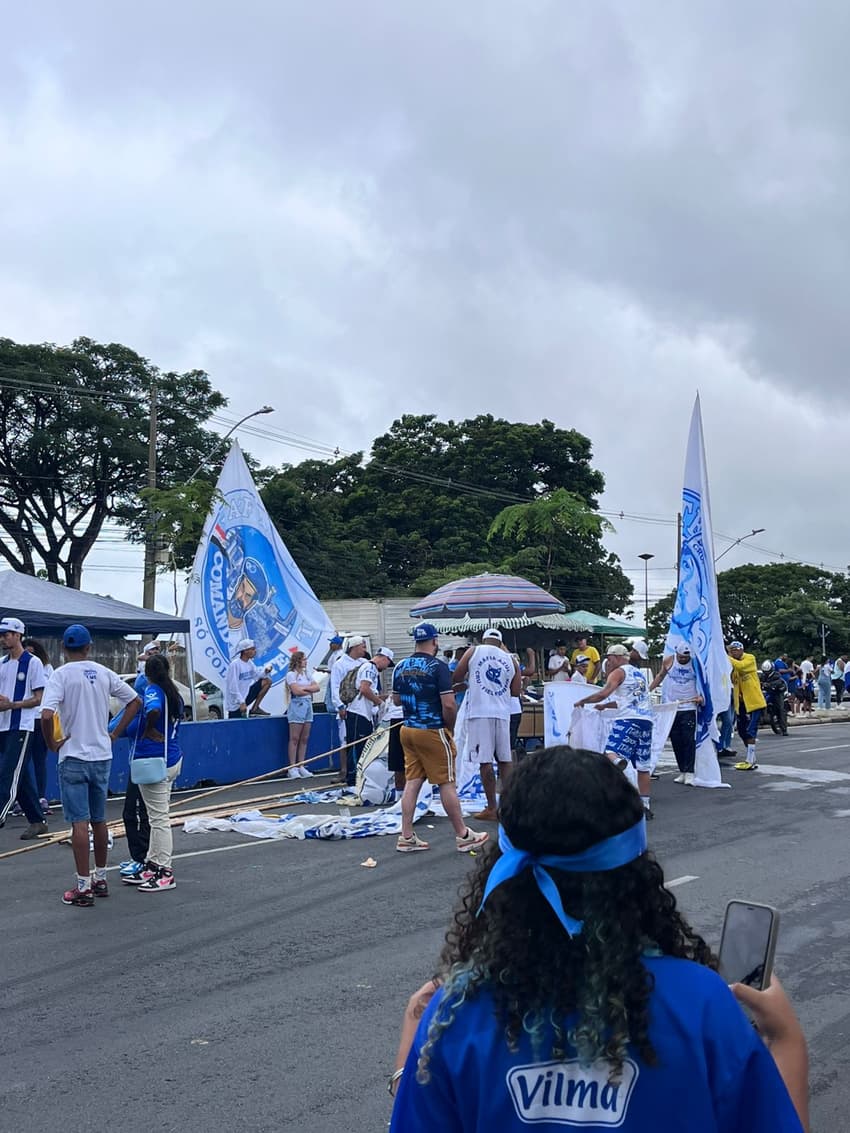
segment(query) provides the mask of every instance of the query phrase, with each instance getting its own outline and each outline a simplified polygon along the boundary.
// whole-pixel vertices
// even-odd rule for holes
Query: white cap
[[[615,644],[608,647],[606,654],[608,656],[629,656],[629,650],[623,645],[619,644]]]
[[[24,636],[26,631],[24,623],[20,619],[11,616],[0,619],[0,633],[9,632],[13,632]]]
[[[642,639],[632,639],[631,643],[631,648],[644,660],[648,660],[649,656],[649,650],[646,641]]]
[[[485,631],[482,640],[493,639],[503,642],[503,638],[502,633],[497,629],[493,628]]]
[[[360,635],[352,635],[347,640],[346,649],[347,651],[355,647],[365,645],[365,638]]]
[[[253,639],[245,637],[239,641],[236,647],[236,652],[240,654],[245,651],[255,647],[255,642]]]
[[[392,664],[394,661],[394,652],[388,647],[381,647],[376,651],[376,656],[382,656],[388,659]]]
[[[147,654],[156,649],[160,649],[161,647],[159,641],[150,641],[143,647],[142,652],[143,654]]]

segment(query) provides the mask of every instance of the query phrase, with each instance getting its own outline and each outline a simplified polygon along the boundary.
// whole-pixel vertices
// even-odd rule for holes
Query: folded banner
[[[273,685],[264,705],[280,713],[284,706],[284,682],[292,650],[304,650],[312,667],[322,660],[334,627],[270,520],[238,444],[234,441],[220,476],[214,501],[197,551],[184,605],[184,616],[190,619],[195,669],[221,687],[238,640],[250,637],[256,645],[256,664],[269,667]]]
[[[695,669],[698,689],[704,701],[697,709],[697,747],[694,786],[723,787],[714,741],[720,739],[715,717],[728,709],[731,695],[730,664],[725,649],[719,607],[708,482],[699,396],[697,396],[692,414],[685,465],[682,512],[682,542],[680,556],[680,578],[665,649],[668,654],[674,652],[677,641],[683,640],[689,645]]]

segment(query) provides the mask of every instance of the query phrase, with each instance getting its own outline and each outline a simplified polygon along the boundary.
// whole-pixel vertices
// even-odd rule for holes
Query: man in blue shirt
[[[452,689],[452,677],[446,664],[438,658],[438,632],[431,623],[421,623],[413,629],[415,652],[396,666],[393,678],[393,700],[403,708],[404,723],[400,730],[405,759],[406,784],[401,802],[402,830],[397,842],[397,850],[405,853],[428,850],[430,845],[418,837],[413,830],[413,817],[420,790],[425,780],[440,788],[440,800],[455,831],[458,852],[466,852],[487,841],[488,833],[471,831],[464,822],[456,787],[456,752],[452,731],[457,715],[457,707]]]

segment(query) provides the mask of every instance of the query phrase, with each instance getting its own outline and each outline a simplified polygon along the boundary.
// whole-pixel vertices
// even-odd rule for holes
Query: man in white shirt
[[[675,644],[675,653],[664,658],[661,669],[649,686],[651,692],[661,683],[663,703],[677,703],[678,707],[670,733],[670,739],[679,770],[673,782],[692,786],[694,780],[696,749],[696,707],[704,701],[698,689],[697,676],[688,643],[682,640]]]
[[[332,697],[332,687],[331,674],[336,663],[344,656],[342,648],[345,639],[339,634],[335,634],[329,639],[330,650],[327,657],[325,668],[328,673],[328,679],[325,690],[325,705],[327,713],[335,713]]]
[[[106,877],[108,834],[105,811],[112,756],[112,741],[120,737],[141,705],[135,690],[108,668],[90,660],[91,636],[86,627],[75,623],[64,631],[63,642],[66,663],[55,671],[48,684],[41,702],[41,727],[48,748],[59,756],[59,782],[65,820],[72,825],[72,847],[76,870],[76,886],[62,895],[63,903],[80,907],[92,907],[95,897],[108,897]],[[125,707],[111,735],[107,730],[110,712],[110,697],[114,697]],[[95,866],[94,876],[90,870],[89,825],[92,831]],[[57,738],[54,728],[54,717],[58,713],[62,735]]]
[[[486,808],[472,817],[485,821],[497,821],[496,787],[493,761],[498,761],[500,778],[503,788],[508,779],[512,761],[510,733],[511,698],[521,695],[521,673],[513,657],[502,648],[502,633],[497,629],[490,629],[484,632],[482,644],[466,650],[453,675],[454,686],[466,683],[467,749],[471,759],[479,764],[479,771],[487,802]]]
[[[361,661],[356,673],[357,695],[348,705],[345,718],[346,740],[348,747],[346,765],[346,784],[353,787],[356,780],[356,767],[367,740],[373,734],[375,718],[387,698],[380,690],[380,674],[394,663],[393,650],[382,646],[371,660],[365,659]]]
[[[359,667],[366,653],[366,641],[362,636],[354,635],[348,638],[345,650],[331,668],[329,681],[332,707],[338,718],[339,745],[342,749],[347,744],[345,719],[347,712],[347,707],[340,698],[340,686],[345,676],[353,669]],[[339,751],[339,763],[340,781],[348,781],[346,751]]]
[[[561,641],[557,641],[555,651],[549,657],[547,665],[547,672],[550,679],[564,681],[568,680],[570,675],[570,664],[567,654],[567,647],[565,642]]]
[[[13,804],[17,799],[30,825],[21,836],[25,841],[49,832],[37,792],[31,760],[32,737],[37,711],[46,682],[42,662],[22,647],[25,625],[16,617],[4,617],[0,622],[0,645],[5,655],[0,663],[0,828],[4,825]]]
[[[143,675],[146,661],[152,656],[161,652],[161,646],[158,641],[152,640],[145,645],[137,656],[137,675]]]
[[[571,678],[572,684],[588,684],[587,674],[591,666],[591,659],[587,656],[583,654],[579,654],[576,658],[574,671]]]
[[[255,664],[256,649],[254,639],[244,638],[237,644],[237,654],[228,666],[225,680],[224,697],[224,704],[228,719],[243,718],[249,716],[267,716],[270,714],[260,708],[260,704],[271,687],[271,681],[267,674],[268,670]]]

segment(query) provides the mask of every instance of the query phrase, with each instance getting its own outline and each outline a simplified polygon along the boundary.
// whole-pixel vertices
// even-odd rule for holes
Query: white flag
[[[697,708],[697,758],[694,785],[716,787],[723,786],[713,741],[719,739],[715,716],[728,708],[731,694],[730,665],[725,648],[721,623],[714,560],[714,548],[700,403],[697,395],[691,421],[685,465],[682,513],[682,539],[679,582],[665,652],[673,653],[677,640],[684,640],[690,647],[697,677],[697,685],[705,703]]]
[[[319,663],[325,654],[328,638],[335,632],[333,625],[273,525],[259,495],[238,444],[234,440],[217,485],[217,492],[197,551],[184,605],[184,616],[190,619],[195,670],[220,686],[240,638],[253,638],[257,649],[256,664],[271,667],[272,687],[265,702],[274,711],[283,711],[285,677],[292,651],[302,650],[309,656],[308,668]]]

